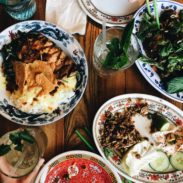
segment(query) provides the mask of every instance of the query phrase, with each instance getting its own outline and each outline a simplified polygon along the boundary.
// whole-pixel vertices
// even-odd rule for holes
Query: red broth
[[[79,158],[73,158],[60,163],[53,168],[48,174],[46,178],[45,183],[70,183],[111,183],[113,182],[110,176],[105,170],[102,166],[91,160]]]

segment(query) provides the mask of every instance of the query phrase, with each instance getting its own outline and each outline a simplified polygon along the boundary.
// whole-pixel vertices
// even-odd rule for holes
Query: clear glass
[[[26,20],[32,17],[36,11],[36,1],[34,0],[21,0],[18,4],[11,6],[5,6],[5,9],[8,14],[13,18],[17,20]]]
[[[128,68],[134,63],[137,58],[139,54],[139,47],[135,36],[132,34],[131,38],[131,42],[130,46],[128,50],[128,56],[129,60],[128,63],[124,65],[124,66],[117,70],[113,69],[107,69],[103,67],[103,63],[109,51],[107,47],[106,48],[106,44],[109,44],[112,39],[113,38],[117,38],[121,40],[123,34],[124,28],[122,27],[113,27],[106,30],[106,38],[104,43],[103,37],[103,33],[101,32],[96,39],[95,43],[94,44],[93,61],[93,65],[95,69],[100,76],[109,76],[117,72],[123,71]]]
[[[12,149],[6,154],[2,156],[0,156],[0,171],[5,175],[9,177],[15,178],[19,178],[28,174],[34,169],[38,162],[40,157],[42,156],[45,151],[47,144],[47,137],[45,133],[39,128],[35,127],[28,127],[30,128],[26,128],[26,129],[34,138],[36,142],[32,144],[28,143],[29,142],[22,141],[23,145],[22,153],[21,151],[14,150],[14,148],[10,148]],[[0,144],[9,144],[10,142],[9,137],[10,133],[18,132],[19,131],[23,129],[16,129],[18,130],[11,131],[3,135],[0,140]]]

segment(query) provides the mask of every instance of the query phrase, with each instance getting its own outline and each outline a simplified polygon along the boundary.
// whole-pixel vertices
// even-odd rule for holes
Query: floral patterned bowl
[[[42,169],[37,177],[35,183],[61,182],[70,182],[69,180],[71,180],[71,182],[77,182],[83,183],[88,182],[105,183],[117,183],[121,182],[119,175],[118,175],[112,167],[108,163],[104,161],[102,157],[93,153],[85,151],[69,151],[56,156],[48,162],[46,164]],[[105,182],[104,181],[105,178]]]
[[[164,117],[168,119],[172,122],[177,126],[182,126],[183,128],[183,115],[182,111],[172,104],[160,98],[149,95],[141,94],[124,94],[126,95],[121,95],[113,98],[109,100],[101,106],[97,113],[96,113],[93,124],[93,135],[96,146],[100,153],[117,171],[120,175],[136,183],[178,183],[183,182],[183,176],[182,171],[176,171],[164,173],[158,173],[150,171],[145,170],[141,170],[137,176],[132,177],[127,174],[123,168],[121,159],[118,154],[111,151],[106,153],[105,148],[101,145],[100,140],[100,136],[101,130],[103,127],[105,120],[105,115],[104,115],[106,111],[109,111],[113,113],[122,111],[125,107],[137,105],[139,105],[139,101],[143,101],[147,103],[148,105],[148,109],[151,111],[157,112],[161,113]]]
[[[136,64],[139,70],[146,80],[157,90],[167,97],[176,101],[183,103],[183,92],[182,92],[171,94],[166,91],[163,84],[162,85],[161,79],[157,73],[153,70],[151,66],[147,63],[142,62],[139,58],[136,62]],[[183,4],[167,0],[161,0],[157,1],[158,12],[160,13],[162,11],[166,9],[172,9],[178,12],[182,9],[183,9]],[[135,22],[133,31],[134,35],[137,31],[138,32],[140,24],[143,14],[147,12],[147,8],[145,4],[144,6],[139,9],[134,16],[135,20]],[[140,39],[139,41],[142,53],[144,53],[145,52],[143,48]],[[151,2],[150,6],[151,12],[154,13],[154,8]]]
[[[4,88],[0,87],[0,114],[9,120],[19,124],[26,125],[36,126],[48,124],[58,120],[66,115],[73,110],[81,98],[85,90],[87,82],[88,74],[88,68],[87,63],[84,52],[81,47],[77,41],[73,36],[61,29],[52,24],[48,23],[44,21],[25,21],[11,26],[2,32],[0,34],[0,74],[2,74],[2,65],[3,59],[1,51],[3,45],[7,44],[11,42],[11,36],[18,31],[26,32],[33,31],[39,32],[50,38],[70,56],[75,63],[80,76],[77,82],[77,87],[75,91],[75,95],[69,99],[69,101],[65,103],[61,103],[58,108],[51,113],[42,113],[36,114],[26,113],[14,107],[9,100],[7,96],[6,92]]]

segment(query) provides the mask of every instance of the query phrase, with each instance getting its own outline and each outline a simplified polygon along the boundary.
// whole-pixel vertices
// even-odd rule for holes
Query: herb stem
[[[94,148],[86,139],[78,130],[75,130],[75,132],[81,140],[81,141],[85,143],[85,144],[91,151],[95,152],[95,149]]]
[[[158,12],[157,5],[157,0],[153,0],[154,9],[155,13],[156,22],[159,29],[160,29],[160,25]]]
[[[151,15],[150,7],[149,0],[146,0],[147,10],[149,15]]]

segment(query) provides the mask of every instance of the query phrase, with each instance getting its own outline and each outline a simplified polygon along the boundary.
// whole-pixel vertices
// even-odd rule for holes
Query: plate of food
[[[26,21],[13,25],[0,33],[0,79],[1,83],[0,92],[0,114],[12,121],[20,124],[31,125],[42,125],[51,123],[65,116],[77,105],[83,94],[87,84],[88,70],[85,54],[79,44],[73,36],[52,24],[42,21]]]
[[[153,87],[164,95],[174,100],[179,102],[183,102],[183,37],[182,33],[183,19],[183,4],[171,1],[161,0],[163,1],[157,1],[157,11],[159,14],[159,18],[160,26],[156,23],[154,7],[152,3],[150,3],[149,12],[146,5],[139,9],[134,16],[135,20],[134,28],[133,32],[138,38],[141,49],[142,55],[136,62],[137,67],[145,78]]]
[[[78,2],[83,10],[91,19],[100,24],[102,24],[102,22],[106,22],[106,25],[109,26],[125,26],[132,18],[135,11],[143,4],[145,0],[139,0],[130,2],[130,0],[78,0]]]
[[[115,172],[113,168],[106,162],[100,156],[90,152],[84,151],[70,151],[61,154],[55,157],[48,162],[42,169],[36,179],[35,183],[53,183],[51,182],[76,183],[79,179],[79,183],[89,183],[93,182],[98,183],[117,183],[121,182],[119,175]]]
[[[143,94],[128,94],[115,97],[104,103],[98,111],[94,119],[93,128],[93,134],[96,145],[101,155],[117,170],[119,174],[134,182],[163,183],[174,183],[183,182],[183,176],[182,172],[183,168],[183,115],[182,111],[170,103],[160,98]]]

